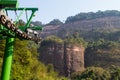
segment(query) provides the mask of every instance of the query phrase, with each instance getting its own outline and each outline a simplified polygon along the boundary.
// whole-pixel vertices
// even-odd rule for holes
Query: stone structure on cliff
[[[56,41],[51,41],[47,40],[49,41],[44,41],[41,43],[41,47],[38,50],[38,51],[40,54],[39,58],[40,58],[41,61],[47,65],[48,64],[53,64],[55,71],[59,72],[60,75],[70,76],[70,74],[74,72],[78,72],[84,70],[84,47],[67,43],[63,42],[64,41],[60,42],[58,40]]]

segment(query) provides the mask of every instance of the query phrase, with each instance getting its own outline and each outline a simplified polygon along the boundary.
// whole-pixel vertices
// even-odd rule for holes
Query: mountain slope
[[[112,10],[108,10],[104,11],[92,12],[84,13],[80,13],[74,16],[71,16],[66,19],[65,23],[57,24],[59,23],[54,20],[52,21],[46,25],[44,25],[44,29],[41,34],[42,37],[46,37],[51,35],[55,35],[62,38],[69,37],[75,35],[80,36],[78,37],[83,37],[86,41],[90,41],[99,40],[99,38],[108,39],[106,40],[111,40],[112,38],[112,41],[114,36],[115,38],[115,40],[120,38],[119,37],[118,34],[120,30],[120,11]],[[60,22],[62,22],[58,20],[58,19],[56,20]],[[113,35],[116,34],[117,34],[117,36]],[[51,24],[51,22],[53,23],[55,24]]]

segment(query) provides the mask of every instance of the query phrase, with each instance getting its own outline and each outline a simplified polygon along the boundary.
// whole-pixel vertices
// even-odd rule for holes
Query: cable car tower
[[[39,43],[41,42],[41,38],[38,36],[38,32],[34,30],[42,30],[42,27],[38,26],[30,27],[31,20],[34,16],[35,12],[38,11],[38,8],[18,8],[17,5],[18,1],[16,0],[0,0],[0,40],[6,39],[6,44],[4,54],[3,63],[1,76],[1,80],[9,80],[10,78],[10,74],[12,62],[12,57],[14,49],[14,40],[16,37],[21,39],[24,40],[31,40],[37,42],[35,43]],[[18,11],[25,11],[26,13],[26,17],[27,15],[27,11],[31,11],[31,16],[30,14],[29,20],[27,17],[27,21],[25,25],[26,26],[20,26],[18,25],[17,27],[16,23],[18,22],[13,22],[12,19],[11,20],[8,14],[8,11],[15,11],[15,13]],[[20,17],[22,13],[18,16],[17,15],[17,20],[19,20],[19,16]]]

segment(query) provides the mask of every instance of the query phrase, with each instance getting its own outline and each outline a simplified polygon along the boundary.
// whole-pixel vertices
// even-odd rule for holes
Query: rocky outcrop
[[[44,26],[44,28],[42,32],[41,31],[41,35],[43,38],[51,35],[55,35],[61,37],[61,38],[65,38],[66,36],[70,36],[76,32],[78,32],[81,36],[82,37],[83,37],[89,40],[89,37],[93,36],[92,35],[91,33],[95,31],[100,33],[107,32],[112,32],[119,31],[120,29],[120,25],[119,27],[120,23],[120,17],[118,16],[110,16],[108,17],[103,17],[94,19],[86,20],[82,20],[73,22],[65,23],[62,25],[48,25]],[[99,36],[98,34],[97,36]]]
[[[85,51],[84,57],[85,59],[85,67],[89,67],[94,66],[98,67],[107,68],[107,69],[114,66],[120,66],[120,43],[114,42],[109,42],[109,44],[106,40],[105,43],[101,44],[98,46],[87,47]],[[105,45],[106,44],[108,45]]]
[[[41,46],[38,50],[38,51],[40,54],[40,56],[39,57],[41,61],[47,65],[48,64],[53,64],[55,71],[59,72],[60,75],[70,76],[71,73],[76,72],[82,71],[84,68],[84,47],[79,46],[75,45],[70,45],[63,42],[64,43],[54,42],[43,42],[42,41]]]
[[[67,76],[71,76],[69,75],[72,74],[74,72],[78,72],[84,70],[84,48],[82,47],[73,45],[65,44],[64,47],[64,61],[65,65],[64,66],[65,74],[67,74]]]
[[[40,57],[39,55],[40,61],[41,61],[47,65],[48,64],[53,64],[55,71],[57,71],[61,74],[64,74],[64,69],[63,71],[64,67],[64,61],[63,60],[64,56],[63,58],[64,54],[64,46],[62,44],[56,43],[50,43],[46,45],[42,44],[41,45],[40,49],[38,49],[38,50],[40,54]]]

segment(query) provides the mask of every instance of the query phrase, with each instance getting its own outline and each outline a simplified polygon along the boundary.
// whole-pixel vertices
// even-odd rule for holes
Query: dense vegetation
[[[85,71],[78,73],[74,73],[72,76],[72,80],[120,80],[120,67],[117,67],[113,66],[113,68],[112,66],[110,70],[106,70],[102,68],[98,67],[89,67],[85,69]]]
[[[59,77],[58,76],[57,72],[54,72],[54,70],[52,66],[53,65],[49,65],[47,66],[46,64],[46,66],[39,61],[38,60],[37,45],[32,42],[26,41],[21,41],[17,39],[16,38],[15,44],[13,61],[12,68],[11,76],[11,80],[62,80],[62,79],[66,80],[65,78]],[[0,67],[3,67],[2,66],[2,62],[4,49],[5,45],[4,46],[5,41],[0,41]],[[2,68],[0,68],[0,73],[1,71]]]
[[[83,40],[84,39],[76,36],[74,36],[68,37],[64,39],[58,38],[60,37],[55,36],[51,35],[53,36],[50,36],[43,40],[42,44],[40,45],[48,45],[50,43],[59,43],[63,44],[66,43],[64,44],[76,45],[80,46],[80,45],[84,47],[88,46],[87,45],[87,43]]]
[[[44,39],[42,43],[45,43],[47,44],[46,45],[50,43],[54,43],[52,42],[56,43],[55,42],[59,43],[63,43],[63,40],[60,38],[56,36],[52,36],[54,35],[50,36],[45,39]],[[44,44],[44,45],[45,45],[45,44]]]
[[[46,25],[62,25],[64,23],[62,22],[58,19],[55,19],[51,21]]]
[[[74,37],[69,37],[64,40],[66,44],[73,45],[75,45],[85,47],[87,46],[87,43],[82,39],[84,38]]]
[[[74,16],[71,16],[67,18],[66,23],[78,21],[83,20],[87,20],[92,19],[105,17],[116,16],[120,16],[120,12],[116,10],[107,10],[105,11],[92,12],[84,13],[80,13]]]
[[[89,44],[87,48],[86,47],[85,56],[85,64],[86,68],[88,66],[95,66],[104,68],[108,68],[113,65],[120,66],[119,61],[120,63],[120,58],[119,60],[120,56],[120,42],[111,41],[107,41],[103,39],[100,39],[100,40],[93,42],[89,42]]]

